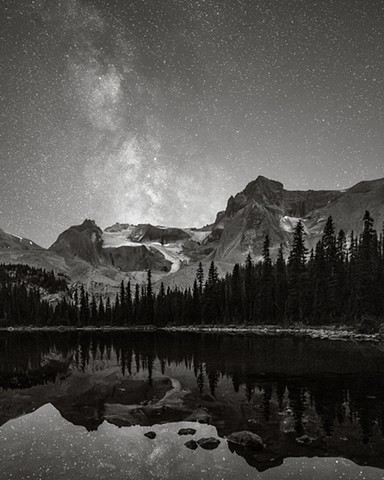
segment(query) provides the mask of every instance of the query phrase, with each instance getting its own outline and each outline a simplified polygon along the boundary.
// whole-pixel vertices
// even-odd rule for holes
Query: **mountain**
[[[15,235],[7,233],[0,228],[0,251],[2,252],[6,250],[31,251],[38,250],[42,250],[42,247],[39,246],[32,241],[28,239]]]
[[[122,279],[134,283],[146,282],[146,270],[151,269],[154,283],[161,281],[166,285],[184,287],[192,284],[196,271],[196,263],[201,261],[207,269],[211,260],[215,261],[221,274],[232,269],[235,262],[243,262],[249,251],[256,258],[260,256],[265,235],[270,237],[273,256],[281,242],[288,252],[293,229],[300,219],[304,224],[308,246],[314,246],[321,236],[327,216],[332,215],[337,230],[341,228],[347,233],[361,231],[364,212],[368,209],[375,220],[376,229],[381,230],[384,220],[384,179],[361,182],[347,190],[295,191],[286,190],[281,182],[260,176],[247,185],[244,190],[229,198],[225,210],[218,213],[213,224],[200,228],[180,228],[146,224],[116,223],[103,230],[92,220],[86,219],[82,224],[73,226],[61,233],[49,249],[45,249],[26,239],[0,230],[0,263],[23,263],[65,273],[73,283],[81,282],[97,293],[116,292]]]
[[[66,274],[67,270],[64,259],[54,253],[49,251],[38,245],[31,240],[20,236],[8,233],[1,229],[0,230],[0,263],[8,264],[9,263],[13,264],[17,263],[26,264],[47,270],[56,270]]]
[[[100,262],[99,255],[101,254],[102,242],[102,231],[93,220],[86,219],[81,225],[73,226],[61,233],[56,241],[49,249],[50,250],[65,258],[79,258],[96,267]]]
[[[293,228],[300,219],[304,223],[308,245],[313,246],[321,236],[327,216],[332,215],[337,229],[342,228],[347,234],[351,231],[360,232],[362,225],[362,220],[365,210],[369,210],[380,229],[384,219],[384,179],[362,182],[347,190],[343,191],[326,190],[320,191],[291,191],[285,190],[282,183],[261,176],[248,184],[245,189],[234,197],[230,197],[225,211],[219,213],[211,228],[212,232],[207,240],[217,238],[217,244],[210,257],[221,261],[234,262],[243,261],[246,254],[250,252],[254,255],[260,255],[265,235],[268,234],[274,250],[282,242],[288,249]]]

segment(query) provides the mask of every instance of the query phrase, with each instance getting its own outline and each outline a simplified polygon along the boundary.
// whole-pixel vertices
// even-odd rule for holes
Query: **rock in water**
[[[203,438],[197,441],[198,445],[202,448],[204,449],[211,450],[216,449],[220,443],[220,440],[217,439],[213,437],[209,437],[207,438]]]
[[[191,440],[187,442],[186,441],[185,446],[188,448],[192,450],[194,450],[198,448],[198,445],[196,441],[195,440]]]
[[[178,431],[178,435],[194,435],[196,432],[196,430],[192,428],[183,428]]]
[[[228,442],[245,447],[246,448],[256,451],[263,449],[265,445],[261,437],[258,435],[249,431],[242,431],[238,432],[235,432],[227,437]]]
[[[200,423],[206,424],[210,423],[211,419],[211,416],[206,409],[203,408],[199,408],[193,412],[184,420],[189,421],[194,421]]]
[[[305,434],[300,437],[296,438],[296,442],[297,442],[301,444],[312,444],[314,441],[316,439]]]
[[[152,431],[146,433],[143,435],[150,439],[154,439],[156,437],[156,433]]]

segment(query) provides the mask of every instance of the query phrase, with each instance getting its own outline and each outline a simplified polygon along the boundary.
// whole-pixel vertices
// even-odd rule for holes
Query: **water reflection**
[[[185,447],[185,437],[177,434],[180,428],[193,427],[197,432],[187,438],[199,438],[218,437],[215,426],[183,422],[152,426],[150,430],[156,432],[156,438],[152,440],[143,435],[149,431],[149,427],[136,426],[119,428],[105,421],[97,431],[89,432],[82,427],[77,427],[64,420],[58,411],[49,403],[31,414],[12,420],[2,427],[0,448],[1,478],[34,479],[55,479],[60,478],[102,480],[115,479],[149,480],[153,479],[182,480],[228,480],[250,478],[257,480],[279,480],[293,478],[332,480],[346,478],[353,480],[363,479],[378,480],[383,478],[381,470],[369,467],[361,467],[348,460],[340,458],[288,458],[279,467],[259,473],[239,456],[231,452],[225,440],[221,439],[218,447],[213,450],[191,450]]]
[[[79,427],[85,442],[97,442],[105,428],[111,432],[133,432],[154,425],[167,431],[188,420],[198,420],[211,423],[198,428],[214,429],[215,436],[224,437],[235,431],[249,430],[261,436],[267,446],[262,455],[243,455],[245,459],[237,459],[244,468],[252,466],[252,471],[276,471],[290,462],[289,457],[345,457],[361,465],[384,468],[384,353],[376,346],[286,338],[202,334],[69,332],[57,333],[40,332],[36,333],[0,333],[0,439],[2,458],[26,451],[26,443],[21,447],[4,439],[12,421],[28,422],[28,415],[14,421],[17,416],[32,412],[31,417],[48,418],[56,431]],[[34,445],[39,443],[35,429],[29,439]],[[206,453],[198,453],[200,463]],[[160,456],[162,442],[157,442]],[[230,453],[231,461],[238,456]],[[299,465],[308,465],[300,460]]]

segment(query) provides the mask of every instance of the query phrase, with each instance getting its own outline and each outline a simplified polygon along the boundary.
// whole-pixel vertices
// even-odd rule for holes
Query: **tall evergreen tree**
[[[196,274],[196,278],[198,285],[200,294],[201,294],[203,290],[204,280],[204,271],[203,267],[202,262],[199,262],[198,268]]]
[[[274,317],[274,281],[272,263],[270,255],[270,240],[268,235],[266,235],[264,240],[262,254],[263,259],[262,266],[261,282],[257,302],[257,306],[259,321],[262,323],[269,323],[274,322],[275,318]]]
[[[293,234],[292,246],[288,260],[288,289],[289,287],[288,311],[290,318],[296,321],[303,321],[305,314],[305,296],[304,285],[306,280],[305,276],[306,270],[306,256],[308,251],[305,245],[304,232],[304,226],[300,219],[295,228]]]
[[[287,270],[285,261],[284,256],[284,252],[282,243],[281,242],[278,252],[275,269],[275,304],[277,316],[282,324],[286,327],[287,317],[287,310],[286,312],[287,305],[288,289]]]

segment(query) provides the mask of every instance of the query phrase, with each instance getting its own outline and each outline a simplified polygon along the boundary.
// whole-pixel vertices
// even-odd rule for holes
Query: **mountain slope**
[[[8,249],[15,250],[29,251],[40,250],[44,249],[30,240],[19,236],[7,233],[0,228],[0,252]]]
[[[254,181],[248,184],[245,189],[234,197],[230,197],[225,211],[219,213],[215,222],[212,227],[211,241],[214,236],[219,240],[210,258],[233,263],[244,260],[246,254],[250,252],[256,256],[260,255],[265,235],[269,235],[273,249],[276,249],[281,242],[288,248],[293,228],[300,218],[303,222],[306,230],[308,246],[313,246],[321,236],[326,219],[329,215],[333,216],[337,229],[343,228],[346,233],[361,230],[362,220],[365,210],[369,210],[380,229],[384,219],[384,179],[362,182],[345,191],[289,191],[285,190],[282,183],[260,176]]]

